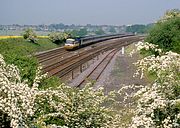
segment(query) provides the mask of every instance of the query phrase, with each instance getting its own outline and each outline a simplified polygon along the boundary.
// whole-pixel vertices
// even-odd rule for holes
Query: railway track
[[[104,50],[105,50],[104,46],[100,46],[102,47],[97,47],[93,49],[90,49],[90,50],[79,53],[73,54],[70,56],[66,56],[65,58],[63,57],[64,58],[59,58],[59,60],[56,60],[52,63],[48,64],[43,68],[45,72],[49,72],[55,68],[60,67],[58,66],[63,66],[63,65],[73,61],[80,60],[86,57],[91,56],[94,54],[95,55],[96,53],[94,52],[98,52],[99,53],[103,51]]]
[[[53,50],[48,50],[43,52],[37,53],[34,55],[39,59],[44,58],[44,56],[47,56],[45,57],[50,56],[57,53],[62,50],[64,50],[63,47],[58,47],[60,48],[51,49]]]
[[[74,87],[82,87],[88,82],[92,82],[92,81],[96,82],[104,71],[114,56],[119,50],[118,49],[115,49],[108,51],[106,55],[92,68],[91,69],[88,73],[87,73],[79,80],[75,83],[72,83]]]
[[[51,61],[52,59],[52,61],[57,58],[59,58],[59,56],[61,56],[67,53],[69,51],[64,50],[60,50],[56,53],[51,54],[53,55],[44,56],[38,59],[40,64],[41,62],[42,64],[48,62],[46,61]]]
[[[103,52],[116,48],[120,48],[120,47],[128,45],[133,42],[138,41],[141,39],[137,37],[128,37],[130,38],[125,38],[108,44],[97,46],[93,48],[86,50],[78,50],[75,52],[68,52],[70,51],[63,52],[64,49],[55,50],[54,52],[52,51],[43,54],[45,55],[38,55],[38,58],[42,58],[44,59],[40,59],[40,62],[45,65],[43,65],[43,71],[48,73],[49,76],[53,76],[54,75],[60,77],[60,78],[64,76],[78,67],[97,56]],[[64,54],[64,56],[61,55]]]
[[[97,56],[101,53],[112,49],[116,46],[116,48],[120,48],[120,47],[128,45],[133,42],[134,42],[134,40],[132,41],[126,42],[118,44],[116,43],[108,45],[105,48],[105,46],[100,49],[99,47],[94,49],[91,49],[91,51],[88,51],[80,55],[76,55],[75,58],[73,55],[71,59],[66,59],[60,64],[54,68],[49,69],[48,74],[50,76],[56,75],[56,76],[60,77],[60,78],[64,76],[76,68],[83,64],[92,59],[96,56]]]
[[[43,65],[43,63],[45,63],[51,60],[55,60],[53,59],[57,58],[62,55],[67,53],[69,51],[67,51],[62,47],[61,47],[51,50],[36,54],[35,57],[39,60],[37,61]]]

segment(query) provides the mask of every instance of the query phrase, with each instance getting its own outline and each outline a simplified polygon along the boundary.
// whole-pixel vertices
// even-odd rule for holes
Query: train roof
[[[71,41],[75,41],[76,40],[72,38],[69,38],[65,40]]]

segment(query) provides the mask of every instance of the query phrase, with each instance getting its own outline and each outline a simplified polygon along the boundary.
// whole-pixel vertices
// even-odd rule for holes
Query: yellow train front
[[[79,40],[73,39],[67,39],[65,45],[64,44],[64,49],[69,50],[75,49],[79,47],[80,45],[80,44]]]

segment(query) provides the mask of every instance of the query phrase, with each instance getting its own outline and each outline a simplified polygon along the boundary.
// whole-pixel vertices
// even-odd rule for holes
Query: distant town
[[[17,24],[7,25],[0,25],[0,35],[21,35],[23,31],[27,29],[28,28],[30,28],[35,31],[40,35],[47,35],[52,32],[70,32],[82,30],[80,31],[86,31],[88,35],[99,35],[103,34],[120,33],[130,32],[133,33],[146,33],[147,29],[151,26],[152,26],[152,24],[144,25],[139,24],[133,25],[124,25],[120,26],[106,25],[93,25],[89,24],[85,25],[73,25],[75,24],[70,25],[66,25],[62,23],[58,23],[60,24],[56,24],[44,25],[45,24],[39,25],[21,25]]]

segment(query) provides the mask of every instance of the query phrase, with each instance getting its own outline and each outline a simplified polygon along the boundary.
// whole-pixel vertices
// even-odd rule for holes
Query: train
[[[99,42],[112,39],[125,37],[130,36],[134,36],[134,34],[111,34],[107,35],[104,35],[94,36],[78,37],[74,38],[70,38],[66,39],[66,42],[64,46],[64,49],[69,50],[77,49],[78,48],[88,45]]]

